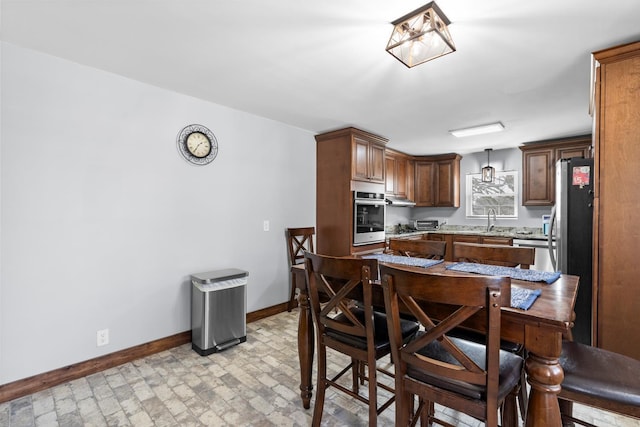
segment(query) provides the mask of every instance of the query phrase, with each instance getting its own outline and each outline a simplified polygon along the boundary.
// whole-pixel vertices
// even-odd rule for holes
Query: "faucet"
[[[489,209],[487,212],[487,232],[491,231],[495,225],[495,221],[497,220],[496,216],[496,212],[493,208],[489,208]],[[494,223],[491,223],[490,221],[490,217],[491,213],[493,213],[493,217]]]

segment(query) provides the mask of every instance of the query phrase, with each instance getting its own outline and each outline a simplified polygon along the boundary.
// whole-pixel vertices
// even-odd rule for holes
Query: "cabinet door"
[[[442,207],[459,207],[459,184],[458,179],[459,173],[456,169],[456,165],[455,161],[449,160],[440,161],[435,164],[436,169],[435,174],[436,178],[435,183],[435,206]]]
[[[554,184],[555,176],[553,175],[554,155],[553,149],[542,149],[523,152],[523,206],[543,206],[552,205],[555,199],[554,188]]]
[[[395,195],[396,193],[396,159],[391,156],[385,156],[385,193]]]
[[[591,146],[586,146],[583,145],[564,147],[556,149],[555,154],[555,160],[565,159],[574,158],[572,157],[591,158],[591,149],[590,151]]]
[[[454,235],[453,238],[453,243],[457,242],[470,243],[481,243],[481,237],[476,235]]]
[[[493,236],[489,237],[484,236],[486,237],[482,237],[482,243],[485,244],[490,244],[507,245],[512,246],[513,239],[512,238],[504,237],[497,237]]]
[[[555,165],[558,159],[576,157],[591,157],[591,151],[592,139],[590,134],[561,140],[545,141],[537,143],[529,143],[521,146],[523,162],[523,172],[522,187],[523,191],[522,202],[523,206],[552,206],[555,202]]]
[[[406,196],[408,200],[415,201],[415,161],[411,159],[407,159],[406,164],[406,173],[407,187]]]
[[[352,168],[352,175],[353,179],[359,180],[368,181],[369,146],[369,142],[365,140],[355,137],[354,140],[353,159]]]
[[[441,241],[446,241],[446,236],[445,234],[433,233],[428,233],[423,235],[422,234],[422,238],[426,240]]]
[[[400,157],[396,159],[395,165],[396,169],[395,191],[395,195],[403,198],[407,198],[407,182],[408,184],[407,175],[407,161],[404,157]]]
[[[385,147],[372,143],[370,143],[368,148],[369,152],[368,177],[369,180],[384,183],[385,175]]]
[[[419,161],[415,163],[415,201],[417,206],[434,206],[435,202],[434,187],[434,178],[435,162],[429,162]]]

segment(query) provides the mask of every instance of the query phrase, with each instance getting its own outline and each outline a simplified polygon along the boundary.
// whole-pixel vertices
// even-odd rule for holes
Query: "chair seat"
[[[448,336],[460,338],[466,340],[484,344],[487,336],[479,332],[466,329],[462,328],[456,328],[449,332]],[[522,354],[523,346],[524,345],[500,339],[500,349],[513,353]]]
[[[562,386],[563,390],[593,397],[601,400],[604,399],[626,405],[640,406],[640,383],[638,379],[640,372],[640,361],[629,357],[598,348],[574,342],[564,341],[560,363],[563,368],[565,376]]]
[[[375,333],[374,338],[376,354],[385,354],[390,352],[390,344],[387,326],[387,319],[386,314],[374,311],[374,329]],[[326,335],[344,343],[362,349],[367,349],[367,344],[366,337],[362,337],[344,333],[329,328],[325,328]],[[414,336],[418,330],[419,326],[417,322],[409,320],[401,320],[401,333],[404,340]],[[357,319],[364,324],[364,310],[356,307],[350,309]],[[344,313],[335,317],[336,322],[345,319]]]
[[[408,376],[423,382],[475,399],[486,399],[486,387],[440,377],[428,374],[421,370],[417,370],[409,365],[407,371]],[[523,361],[522,357],[508,351],[500,350],[498,400],[502,400],[520,381]],[[484,369],[486,347],[482,344],[453,337],[449,338],[479,366]],[[421,349],[417,353],[426,357],[448,363],[459,364],[441,345],[439,341],[434,341]],[[419,332],[417,338],[425,332]]]

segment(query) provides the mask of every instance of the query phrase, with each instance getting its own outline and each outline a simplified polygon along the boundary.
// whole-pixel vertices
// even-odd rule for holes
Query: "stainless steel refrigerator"
[[[551,224],[549,238],[550,243],[555,240],[556,250],[550,253],[555,270],[567,274],[575,275],[580,277],[575,312],[576,317],[572,332],[574,340],[591,346],[592,328],[592,251],[593,229],[593,192],[594,166],[593,159],[572,158],[559,160],[556,165],[556,203],[552,211]]]

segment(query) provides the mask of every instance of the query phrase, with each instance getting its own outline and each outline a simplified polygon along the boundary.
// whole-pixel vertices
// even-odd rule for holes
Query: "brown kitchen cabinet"
[[[358,132],[352,132],[353,155],[352,162],[352,179],[363,181],[384,183],[385,177],[385,147],[386,141],[377,136],[360,131]]]
[[[635,185],[640,179],[640,169],[636,163],[640,156],[640,56],[640,41],[593,53],[597,66],[595,70],[594,128],[595,164],[594,208],[593,341],[595,346],[640,359],[640,323],[637,316],[640,311],[640,263],[638,259],[638,243],[640,239],[640,228],[637,221],[640,204],[640,192]]]
[[[492,236],[483,236],[482,239],[481,243],[484,244],[504,245],[508,245],[512,246],[513,244],[513,238],[504,237]]]
[[[460,162],[461,156],[457,154],[447,154],[438,156],[424,156],[414,157],[415,161],[415,198],[416,206],[427,207],[427,206],[438,207],[460,207]]]
[[[444,256],[445,261],[454,261],[453,254],[453,244],[456,242],[485,244],[494,244],[513,245],[513,239],[509,237],[468,234],[436,233],[429,233],[422,236],[425,239],[432,240],[445,241],[446,243],[445,258]]]
[[[555,202],[555,167],[556,161],[564,158],[581,157],[587,158],[591,157],[592,138],[590,134],[576,137],[536,142],[527,143],[519,147],[522,151],[522,168],[523,172],[522,187],[522,206],[552,206]]]
[[[413,199],[413,160],[408,156],[402,153],[387,149],[385,152],[385,193],[399,198]]]
[[[384,148],[387,140],[383,138],[355,128],[351,127],[322,134],[316,136],[316,251],[323,255],[343,256],[385,248],[383,243],[353,247],[353,184],[366,181],[366,191],[384,193]]]

